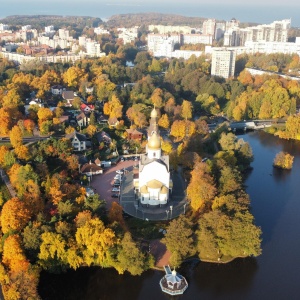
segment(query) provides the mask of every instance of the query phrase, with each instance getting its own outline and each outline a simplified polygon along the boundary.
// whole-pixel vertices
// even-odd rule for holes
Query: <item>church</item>
[[[161,140],[158,128],[158,115],[156,109],[154,108],[151,113],[150,124],[148,130],[148,142],[146,148],[146,153],[140,156],[138,172],[134,179],[134,185],[136,194],[141,205],[146,206],[158,207],[168,204],[172,190],[172,181],[170,177],[169,160],[169,156],[163,156],[161,152]]]

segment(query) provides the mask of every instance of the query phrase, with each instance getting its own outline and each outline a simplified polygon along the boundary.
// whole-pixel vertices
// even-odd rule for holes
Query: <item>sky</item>
[[[0,18],[11,15],[63,15],[68,16],[73,15],[98,17],[105,21],[113,15],[131,13],[155,12],[173,14],[194,17],[214,18],[218,20],[229,20],[234,17],[242,22],[252,22],[256,23],[267,24],[277,20],[288,19],[292,18],[292,26],[296,27],[300,27],[300,19],[299,14],[300,4],[300,0],[253,0],[245,2],[242,0],[131,0],[127,1],[117,0],[53,0],[49,1],[45,0],[1,0],[0,9]]]
[[[128,1],[114,0],[84,0],[86,1],[78,0],[64,0],[63,3],[66,4],[80,4],[84,6],[88,4],[122,5],[126,6],[135,5],[151,4],[155,5],[160,4],[171,4],[175,5],[184,3],[185,4],[196,5],[207,4],[212,5],[214,4],[248,6],[262,6],[270,5],[275,6],[275,5],[295,6],[299,7],[300,5],[299,0],[284,0],[286,1],[278,0],[251,0],[250,2],[244,3],[240,0],[132,0]],[[24,4],[24,0],[11,0],[9,1],[5,1],[0,6],[10,6],[16,4]],[[27,0],[25,3],[28,5],[33,4],[41,6],[45,5],[46,1],[36,0]],[[48,1],[53,5],[55,3],[62,3],[62,0],[52,0]]]

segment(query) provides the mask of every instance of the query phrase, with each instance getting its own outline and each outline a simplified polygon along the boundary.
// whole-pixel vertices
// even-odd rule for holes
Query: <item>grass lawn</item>
[[[135,218],[134,219],[133,217],[126,220],[127,226],[128,226],[130,231],[135,238],[140,239],[152,240],[153,239],[159,239],[163,237],[163,236],[162,232],[159,232],[159,229],[165,229],[167,224],[164,222],[156,222],[146,221]]]

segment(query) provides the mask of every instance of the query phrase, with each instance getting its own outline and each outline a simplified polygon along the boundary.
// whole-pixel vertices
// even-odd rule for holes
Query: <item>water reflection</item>
[[[230,298],[232,294],[240,294],[241,298],[243,294],[246,294],[248,289],[250,289],[252,284],[253,279],[258,267],[256,259],[252,258],[248,258],[246,259],[237,259],[230,263],[226,264],[222,264],[200,263],[194,270],[191,282],[194,283],[189,288],[189,293],[195,294],[196,289],[203,294],[209,294],[213,291],[213,296],[222,296],[222,299],[226,297]]]
[[[291,174],[291,170],[284,170],[277,168],[274,167],[273,170],[272,174],[270,174],[271,177],[272,175],[277,183],[282,181],[283,182],[284,182],[289,179]]]

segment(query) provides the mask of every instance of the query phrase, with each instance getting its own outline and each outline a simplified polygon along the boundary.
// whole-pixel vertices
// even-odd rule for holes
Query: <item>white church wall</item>
[[[143,171],[140,173],[139,182],[140,187],[147,184],[147,182],[151,181],[151,180],[155,179],[159,181],[167,187],[169,188],[169,185],[170,175],[165,166],[160,163],[154,161],[154,162],[144,166]]]

